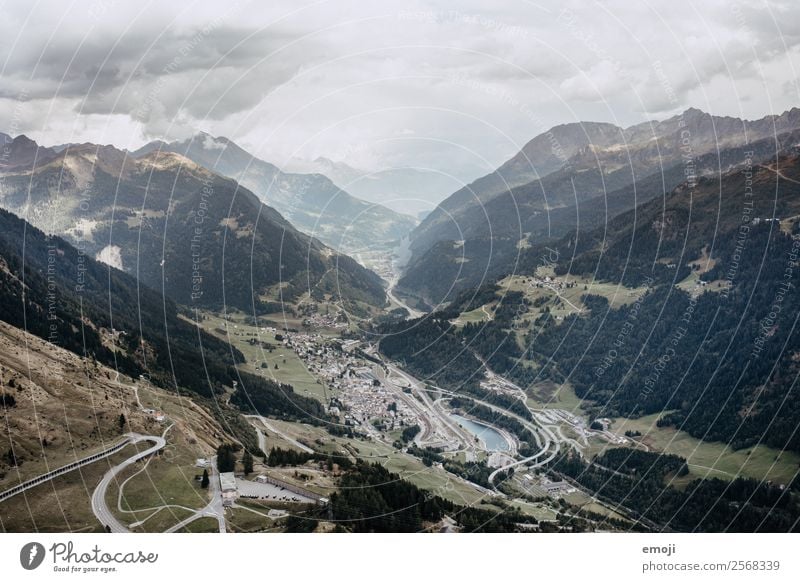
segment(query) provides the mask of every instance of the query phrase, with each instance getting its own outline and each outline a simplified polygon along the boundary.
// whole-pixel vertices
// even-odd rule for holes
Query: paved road
[[[171,533],[176,532],[193,522],[204,517],[209,517],[216,518],[218,522],[218,528],[220,533],[226,533],[226,526],[224,516],[224,509],[219,484],[219,479],[216,467],[216,457],[211,459],[208,490],[212,498],[206,506],[198,510],[192,515],[164,531],[164,533]]]
[[[138,453],[109,470],[95,489],[91,498],[92,511],[104,527],[108,526],[112,533],[122,533],[130,531],[111,512],[106,502],[106,495],[107,489],[112,480],[123,470],[134,463],[155,453],[166,445],[166,439],[162,436],[141,435],[134,433],[128,435],[133,443],[149,441],[154,443],[152,447]]]
[[[276,434],[288,442],[301,449],[303,452],[314,453],[314,450],[290,437],[272,425],[268,423],[264,417],[257,415],[246,415],[245,418],[259,420],[264,427],[270,431]],[[259,437],[259,445],[261,449],[263,440]],[[269,451],[264,451],[265,454],[269,454]]]
[[[428,418],[436,423],[441,430],[442,434],[445,438],[450,437],[462,444],[462,449],[467,450],[475,450],[474,437],[468,430],[462,428],[445,413],[438,410],[429,397],[422,383],[414,377],[400,369],[399,367],[384,360],[384,362],[390,372],[404,379],[409,385],[414,393],[419,396],[425,409],[429,415]]]
[[[123,439],[103,451],[91,455],[33,478],[21,484],[0,493],[0,502],[1,502],[40,484],[75,470],[86,465],[90,464],[114,454],[132,442],[131,435],[125,435]]]
[[[267,449],[266,442],[266,438],[262,430],[256,426],[253,426],[257,434],[259,448],[265,455],[269,455],[269,451]]]

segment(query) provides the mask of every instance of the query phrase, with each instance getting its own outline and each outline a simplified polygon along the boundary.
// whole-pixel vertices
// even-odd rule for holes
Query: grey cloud
[[[795,85],[785,83],[791,72],[778,82],[758,83],[764,63],[794,63],[800,41],[800,5],[791,0],[763,3],[712,1],[682,6],[660,2],[567,0],[542,7],[524,0],[509,0],[488,4],[483,0],[465,0],[457,5],[441,0],[387,0],[377,3],[338,0],[304,9],[294,0],[273,0],[238,10],[206,2],[180,7],[152,2],[140,16],[137,5],[125,4],[93,18],[78,9],[47,1],[22,31],[22,41],[11,48],[29,8],[14,5],[0,25],[0,103],[0,124],[9,124],[14,110],[20,130],[39,132],[54,141],[81,141],[67,132],[103,132],[109,118],[121,139],[182,136],[201,128],[266,148],[263,155],[276,159],[309,154],[330,156],[343,149],[392,164],[430,165],[432,159],[466,176],[473,159],[460,158],[452,143],[494,164],[546,127],[581,118],[630,123],[692,104],[716,113],[761,116],[767,100],[780,110],[796,104]],[[386,140],[401,127],[440,141]],[[416,113],[414,107],[456,111],[454,115]],[[23,88],[28,102],[20,109],[16,100]],[[727,83],[724,90],[712,87],[721,79]],[[387,108],[393,114],[369,115]],[[54,28],[65,13],[66,25]],[[757,92],[764,85],[770,100]],[[561,15],[565,7],[573,21]]]
[[[78,99],[75,110],[84,114],[127,113],[144,122],[153,121],[155,115],[175,118],[182,110],[196,118],[222,119],[228,115],[252,107],[273,89],[291,78],[305,61],[319,51],[310,43],[305,43],[303,56],[282,54],[281,49],[293,38],[283,33],[229,26],[162,32],[156,30],[132,31],[120,41],[107,34],[82,44],[78,35],[55,39],[44,47],[29,43],[9,57],[0,92],[0,98],[14,98],[20,85],[25,85],[28,99]]]

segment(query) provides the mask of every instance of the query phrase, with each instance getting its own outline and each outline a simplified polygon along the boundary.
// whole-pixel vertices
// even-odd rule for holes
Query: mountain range
[[[557,238],[579,225],[592,227],[653,198],[665,195],[685,180],[715,175],[744,165],[751,158],[759,162],[795,145],[800,121],[800,109],[752,121],[713,116],[695,109],[690,110],[661,122],[650,122],[624,128],[602,123],[575,123],[556,127],[530,141],[516,156],[488,175],[451,195],[410,234],[412,257],[397,290],[433,305],[450,300],[460,291],[514,270],[524,247],[548,238]]]
[[[149,143],[131,154],[138,158],[157,152],[172,152],[183,156],[210,171],[232,179],[255,194],[266,205],[276,210],[299,230],[320,240],[338,251],[349,254],[382,247],[390,247],[410,232],[417,222],[414,218],[391,210],[375,202],[369,202],[352,196],[321,173],[285,173],[275,166],[252,155],[227,138],[213,137],[204,133],[199,133],[185,141],[168,143],[158,141]]]
[[[218,175],[182,155],[167,151],[153,151],[135,156],[114,147],[91,144],[68,145],[59,151],[39,146],[24,136],[18,136],[5,146],[5,163],[0,171],[3,187],[0,204],[48,233],[64,237],[88,255],[135,276],[141,282],[184,305],[220,308],[224,305],[257,312],[278,310],[307,294],[318,299],[332,299],[352,306],[382,306],[385,296],[381,279],[354,261],[301,232],[276,211],[235,181]]]
[[[294,159],[289,162],[293,171],[305,173],[317,173],[326,176],[339,186],[358,197],[376,204],[381,204],[398,212],[424,218],[428,214],[450,193],[464,186],[458,178],[432,168],[408,167],[394,167],[370,171],[353,167],[341,161],[337,162],[325,157],[319,157],[311,161]]]
[[[422,424],[404,426],[399,440],[366,415],[359,424],[333,422],[341,411],[359,409],[346,390],[355,385],[361,398],[388,393],[390,374],[371,374],[401,366],[419,379],[418,387],[396,386],[416,407],[432,385],[449,396],[435,405],[465,412],[514,435],[519,467],[555,444],[549,460],[524,471],[568,478],[627,518],[652,528],[725,530],[747,508],[736,529],[788,531],[798,525],[796,454],[800,453],[800,401],[793,395],[800,368],[797,271],[800,246],[800,115],[796,110],[750,123],[691,110],[662,122],[624,128],[598,123],[563,125],[537,137],[497,171],[454,193],[411,234],[412,259],[393,293],[436,307],[416,320],[410,310],[389,307],[383,280],[340,250],[346,220],[366,207],[362,244],[387,255],[414,221],[345,193],[324,175],[284,173],[225,139],[200,134],[183,143],[154,142],[136,152],[90,143],[42,147],[26,136],[0,136],[0,309],[0,395],[10,447],[0,454],[0,480],[7,488],[82,449],[101,447],[127,427],[155,434],[160,428],[138,390],[170,400],[179,440],[187,446],[187,466],[222,444],[271,458],[265,446],[282,438],[294,448],[274,455],[309,470],[344,447],[356,458],[362,442],[383,441],[392,456],[475,483],[482,494],[499,474],[498,494],[514,499],[513,474],[477,461],[475,476],[445,450],[417,446]],[[724,481],[712,479],[688,460],[666,452],[679,433],[745,458]],[[337,517],[368,504],[353,477],[368,464],[349,462],[329,500]],[[252,412],[284,422],[267,436],[242,416]],[[313,353],[334,376],[329,386],[317,367],[286,360]],[[359,327],[330,323],[333,305],[359,317]],[[303,313],[282,327],[259,316],[293,310]],[[300,389],[261,376],[268,372],[292,374]],[[765,481],[781,466],[779,485],[743,478],[740,469]],[[329,244],[309,235],[322,223]],[[381,400],[376,414],[398,413]],[[628,420],[648,428],[621,432]],[[320,438],[294,440],[295,429]],[[657,442],[665,431],[674,431],[667,446]],[[323,426],[341,445],[322,440]],[[249,314],[241,320],[230,317],[229,308]],[[711,524],[695,516],[716,510]],[[82,400],[92,401],[92,419]],[[457,230],[441,217],[450,214]]]

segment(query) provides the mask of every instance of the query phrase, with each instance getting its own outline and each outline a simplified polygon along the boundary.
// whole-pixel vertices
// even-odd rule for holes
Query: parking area
[[[302,503],[314,503],[315,501],[309,497],[298,494],[272,484],[246,480],[237,478],[237,487],[240,496],[265,500]]]

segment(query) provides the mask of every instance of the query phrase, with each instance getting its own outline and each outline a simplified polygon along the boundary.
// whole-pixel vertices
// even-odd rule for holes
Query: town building
[[[238,489],[234,472],[225,472],[219,474],[220,488],[224,506],[231,506],[238,497]]]

